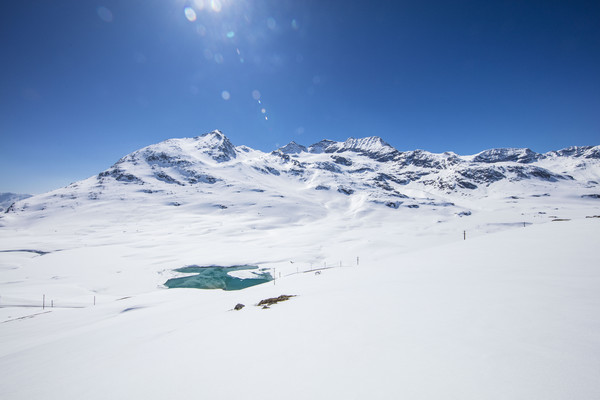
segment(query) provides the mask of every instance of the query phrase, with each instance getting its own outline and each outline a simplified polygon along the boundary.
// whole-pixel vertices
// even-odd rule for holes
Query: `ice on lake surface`
[[[235,271],[250,270],[258,270],[258,266],[244,265],[226,267],[218,266],[189,266],[177,269],[174,271],[184,273],[194,273],[194,275],[169,279],[164,285],[169,288],[191,288],[208,289],[239,290],[271,281],[273,278],[269,272],[264,271],[251,272],[251,278],[241,278],[232,276],[228,273]]]

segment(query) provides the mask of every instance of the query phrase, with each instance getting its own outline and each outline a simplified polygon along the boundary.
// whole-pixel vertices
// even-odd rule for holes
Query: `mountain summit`
[[[232,159],[236,158],[236,151],[229,139],[218,130],[216,130],[194,138],[196,145],[196,149],[197,149],[208,155],[216,161],[220,162],[229,161]]]

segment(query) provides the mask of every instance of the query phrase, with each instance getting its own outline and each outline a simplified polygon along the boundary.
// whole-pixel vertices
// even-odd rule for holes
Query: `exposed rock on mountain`
[[[526,163],[531,163],[536,161],[543,157],[541,154],[536,153],[529,149],[505,148],[495,149],[486,150],[476,155],[473,160],[474,162],[491,163],[509,162]]]

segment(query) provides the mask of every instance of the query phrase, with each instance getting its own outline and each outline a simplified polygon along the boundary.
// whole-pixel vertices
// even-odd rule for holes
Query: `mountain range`
[[[251,208],[260,213],[283,203],[296,204],[298,212],[302,213],[307,203],[326,208],[339,208],[357,211],[375,207],[416,209],[422,207],[451,209],[455,215],[466,216],[482,201],[488,198],[503,199],[514,202],[520,199],[552,196],[559,191],[571,199],[588,201],[600,198],[600,146],[571,147],[541,154],[525,148],[505,148],[486,150],[474,155],[462,156],[449,152],[438,154],[422,150],[399,151],[379,137],[350,138],[343,142],[326,140],[307,146],[292,142],[268,154],[245,146],[236,146],[221,132],[216,130],[193,138],[170,139],[141,149],[125,156],[97,175],[54,191],[15,202],[5,212],[10,214],[33,213],[43,214],[62,209],[75,209],[96,204],[106,205],[108,213],[111,200],[140,202],[163,207],[192,207],[197,210]]]

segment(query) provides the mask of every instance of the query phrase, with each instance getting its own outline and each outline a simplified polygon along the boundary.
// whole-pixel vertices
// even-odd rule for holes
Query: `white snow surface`
[[[265,153],[242,146],[234,147],[221,132],[215,132],[195,138],[170,140],[133,152],[103,173],[61,189],[20,201],[0,221],[0,399],[162,399],[166,398],[263,399],[600,399],[600,265],[597,254],[600,236],[600,212],[598,147],[570,148],[542,155],[521,149],[497,149],[472,156],[397,151],[378,138],[352,139],[296,148],[294,153]],[[272,269],[276,281],[238,291],[164,288],[169,278],[183,275],[172,270],[189,265],[247,265]],[[286,294],[296,296],[265,309],[255,306],[262,299]],[[234,276],[250,277],[251,271],[235,271]],[[241,311],[232,310],[237,303],[246,304]]]

